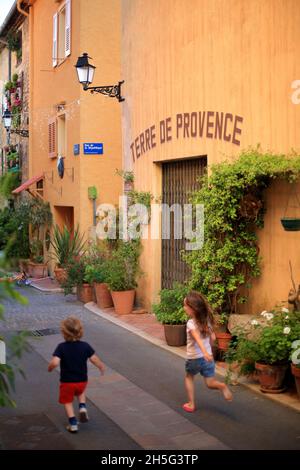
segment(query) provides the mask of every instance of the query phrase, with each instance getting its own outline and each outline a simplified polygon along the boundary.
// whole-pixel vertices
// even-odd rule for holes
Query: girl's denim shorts
[[[204,377],[209,378],[214,376],[215,374],[215,365],[214,361],[209,362],[207,361],[202,357],[203,358],[189,359],[187,360],[185,364],[185,368],[186,372],[192,375],[197,375],[195,374],[199,373]]]

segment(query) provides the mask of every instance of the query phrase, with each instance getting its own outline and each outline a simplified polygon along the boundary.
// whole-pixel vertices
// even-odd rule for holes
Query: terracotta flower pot
[[[298,395],[299,400],[300,398],[300,367],[297,367],[293,364],[291,364],[291,370],[293,375],[294,375],[296,387]]]
[[[165,337],[166,341],[169,346],[174,346],[178,347],[186,345],[187,340],[186,333],[186,325],[184,324],[177,325],[175,324],[164,324],[164,329]]]
[[[111,293],[115,310],[117,314],[128,314],[132,313],[134,303],[135,295],[135,290],[133,289],[134,290],[124,291],[111,291]]]
[[[37,279],[47,277],[48,275],[47,264],[43,264],[39,263],[29,262],[28,264],[28,268],[29,274],[30,276]]]
[[[130,181],[128,181],[126,182],[125,180],[124,185],[124,192],[128,192],[133,190],[134,186],[134,183]]]
[[[284,379],[288,368],[288,364],[273,365],[256,362],[255,365],[255,369],[256,369],[261,391],[265,393],[280,393],[286,389],[283,385]]]
[[[66,269],[57,267],[57,268],[54,269],[55,277],[58,283],[61,284],[67,280],[67,273]]]
[[[219,350],[226,351],[228,350],[230,342],[232,338],[232,336],[230,333],[216,332],[216,335],[218,347]]]
[[[80,286],[77,286],[77,299],[82,302],[85,303],[91,302],[93,299],[93,287],[89,284],[85,283]]]
[[[96,300],[97,304],[100,308],[109,308],[113,306],[113,302],[111,294],[106,283],[94,283],[94,287],[96,296]]]

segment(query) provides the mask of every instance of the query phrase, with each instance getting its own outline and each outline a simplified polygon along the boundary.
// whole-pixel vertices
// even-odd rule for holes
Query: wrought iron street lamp
[[[10,130],[11,124],[12,119],[10,111],[7,109],[6,109],[3,114],[2,117],[4,126],[8,132]]]
[[[11,129],[12,120],[12,116],[10,111],[7,109],[6,109],[3,114],[2,116],[4,127],[5,127],[7,132],[10,134],[14,133],[19,135],[23,137],[29,137],[29,131],[25,129]]]
[[[92,93],[100,93],[110,97],[114,97],[118,99],[119,103],[125,100],[121,95],[121,86],[125,81],[119,81],[117,85],[101,86],[97,86],[93,87],[89,86],[93,81],[95,71],[96,67],[89,63],[90,58],[87,53],[84,53],[79,57],[75,66],[76,68],[79,82],[81,83],[85,91],[89,90]]]

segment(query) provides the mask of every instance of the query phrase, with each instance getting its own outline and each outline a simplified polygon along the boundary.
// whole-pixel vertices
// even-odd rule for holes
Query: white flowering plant
[[[240,373],[246,375],[254,371],[255,362],[259,362],[267,364],[276,364],[285,363],[289,361],[293,352],[293,344],[296,340],[300,340],[300,312],[290,312],[285,308],[275,309],[270,312],[265,311],[254,318],[250,323],[247,328],[236,330],[236,338],[227,354],[226,359],[228,363],[237,362],[241,365]]]
[[[292,345],[291,360],[292,363],[294,367],[300,368],[300,339],[296,339],[298,340],[293,341]]]

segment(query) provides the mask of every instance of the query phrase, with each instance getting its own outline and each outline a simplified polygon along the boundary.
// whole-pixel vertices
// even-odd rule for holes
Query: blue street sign
[[[80,153],[80,144],[74,144],[73,149],[73,154],[75,155],[79,155]]]
[[[103,154],[103,143],[84,143],[83,146],[83,150],[84,154],[94,155],[98,155]]]

